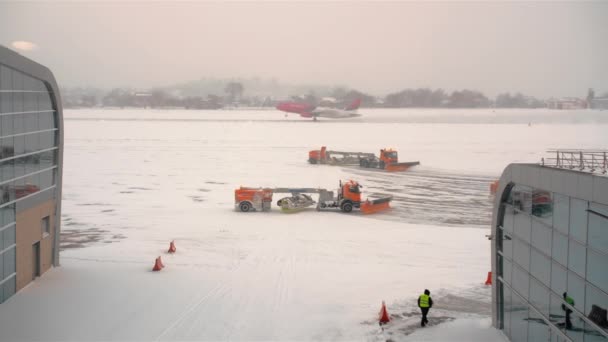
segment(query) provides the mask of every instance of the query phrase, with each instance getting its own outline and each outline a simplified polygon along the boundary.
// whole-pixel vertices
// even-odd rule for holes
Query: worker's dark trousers
[[[572,329],[572,325],[570,317],[571,310],[566,310],[566,315],[565,328],[568,329]]]
[[[428,322],[427,315],[429,311],[430,308],[426,307],[428,308],[421,308],[422,314],[421,326],[424,327]]]

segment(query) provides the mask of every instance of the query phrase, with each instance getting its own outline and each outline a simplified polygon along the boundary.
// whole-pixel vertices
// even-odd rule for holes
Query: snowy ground
[[[216,111],[75,110],[66,112],[62,267],[53,270],[0,306],[0,340],[422,340],[503,340],[499,333],[489,327],[490,291],[482,284],[490,268],[488,234],[490,215],[489,184],[509,162],[538,162],[546,149],[557,147],[606,148],[605,119],[600,112],[512,111],[420,111],[360,110],[365,116],[355,120],[313,122],[268,111]],[[240,186],[297,186],[335,188],[340,179],[356,179],[364,185],[364,196],[394,195],[393,211],[372,217],[312,211],[286,215],[279,212],[242,214],[233,210],[234,189]],[[421,166],[402,174],[306,164],[307,152],[325,145],[336,150],[377,152],[382,147],[398,148],[402,160],[421,160]],[[415,300],[424,288],[430,289],[436,304],[430,315],[431,327],[420,330]],[[375,321],[383,299],[395,321],[381,330]],[[151,272],[154,258],[161,254],[166,267],[162,272]],[[170,240],[176,240],[177,254],[165,254]]]

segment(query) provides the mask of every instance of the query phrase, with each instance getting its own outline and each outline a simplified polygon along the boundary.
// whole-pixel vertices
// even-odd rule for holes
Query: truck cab
[[[344,183],[341,183],[341,188],[339,194],[338,202],[340,209],[344,212],[351,212],[353,208],[359,208],[361,201],[361,190],[360,192],[361,185],[354,181],[350,180]]]
[[[396,150],[388,149],[383,149],[381,150],[380,151],[380,161],[384,163],[384,165],[389,165],[393,164],[398,163],[398,153]]]

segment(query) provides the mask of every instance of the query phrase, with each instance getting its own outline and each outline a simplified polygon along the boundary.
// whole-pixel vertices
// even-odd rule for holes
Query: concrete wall
[[[34,263],[33,244],[40,241],[40,270],[41,274],[51,268],[53,260],[53,246],[55,239],[55,200],[50,200],[40,205],[26,210],[17,214],[16,221],[16,271],[17,275],[16,284],[16,290],[18,291],[32,281],[32,276],[34,269]],[[42,229],[42,219],[47,216],[50,216],[50,234],[43,234]]]

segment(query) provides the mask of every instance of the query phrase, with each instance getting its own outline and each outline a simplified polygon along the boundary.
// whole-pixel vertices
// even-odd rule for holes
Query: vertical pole
[[[579,166],[582,171],[584,168],[583,153],[581,150],[579,153],[580,162],[579,160]]]

